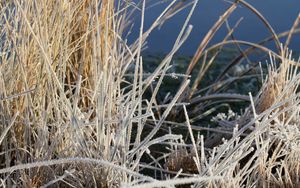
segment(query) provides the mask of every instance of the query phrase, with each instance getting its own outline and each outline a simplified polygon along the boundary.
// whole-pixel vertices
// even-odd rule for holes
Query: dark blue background
[[[194,13],[190,23],[194,26],[193,30],[185,44],[182,47],[178,53],[192,56],[205,35],[222,14],[223,14],[230,5],[230,3],[222,0],[200,0]],[[260,11],[273,27],[276,33],[279,33],[290,29],[298,15],[300,11],[300,0],[246,0],[259,11]],[[148,39],[148,49],[145,51],[152,53],[164,53],[169,52],[172,47],[188,13],[191,6],[187,8],[166,22],[160,30],[154,30]],[[234,33],[235,37],[240,40],[244,40],[253,42],[257,42],[271,35],[269,32],[260,20],[249,10],[241,5],[240,5],[228,19],[230,26],[234,26],[237,21],[243,16],[243,19],[236,31]],[[169,1],[166,2],[151,8],[147,9],[145,15],[145,30],[150,27],[151,24],[167,5]],[[129,38],[129,42],[138,37],[140,18],[140,11],[134,16],[135,22],[135,26]],[[213,44],[221,41],[226,36],[227,30],[224,24],[210,44]],[[300,51],[300,34],[294,35],[294,37],[290,46],[294,51]],[[158,0],[146,1],[148,8],[152,4],[159,1]],[[267,47],[274,48],[273,42]],[[284,42],[285,38],[280,40]]]

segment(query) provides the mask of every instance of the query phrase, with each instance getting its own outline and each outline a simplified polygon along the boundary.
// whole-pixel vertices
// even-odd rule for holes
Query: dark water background
[[[190,22],[194,26],[193,30],[188,39],[179,51],[179,54],[186,55],[193,55],[205,35],[213,25],[231,4],[227,1],[221,0],[200,0],[196,9]],[[276,33],[284,32],[291,28],[300,11],[300,0],[246,0],[249,3],[262,13],[272,26]],[[257,42],[271,35],[262,22],[248,9],[240,5],[228,19],[230,26],[233,27],[240,18],[244,18],[234,33],[235,38],[239,40],[244,40],[252,42]],[[145,52],[152,53],[166,53],[170,51],[191,7],[182,11],[166,22],[160,30],[156,29],[150,36],[148,39],[148,48]],[[145,29],[149,28],[155,19],[170,2],[170,0],[148,9],[147,8],[145,15]],[[210,44],[214,44],[221,41],[226,36],[227,30],[224,24]],[[295,51],[300,52],[300,34],[295,34],[289,47]],[[139,29],[139,17],[138,13],[135,17],[136,21],[131,35],[129,38],[129,42],[138,37]],[[146,0],[148,8],[151,4],[159,2],[158,0]],[[267,47],[274,48],[274,43],[270,43]],[[285,41],[284,37],[281,42]]]

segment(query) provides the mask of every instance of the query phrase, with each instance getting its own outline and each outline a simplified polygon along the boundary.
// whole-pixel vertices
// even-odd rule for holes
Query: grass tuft
[[[178,186],[215,187],[299,187],[300,151],[299,134],[300,110],[299,89],[300,78],[298,68],[300,62],[293,59],[293,53],[287,49],[293,34],[298,32],[299,16],[289,31],[277,35],[265,17],[244,0],[235,1],[223,14],[200,43],[195,55],[183,65],[184,71],[172,72],[173,61],[176,53],[192,31],[189,21],[198,4],[198,0],[187,2],[176,0],[170,1],[159,17],[147,29],[145,17],[148,2],[100,0],[24,1],[13,0],[0,2],[0,178],[2,187],[174,187]],[[143,51],[148,37],[154,29],[161,27],[166,21],[185,8],[191,8],[170,52],[160,59],[151,72],[146,74],[145,57]],[[239,26],[239,21],[231,28],[227,21],[239,5],[246,7],[263,22],[272,36],[256,44],[235,39],[235,29]],[[128,44],[126,35],[130,30],[131,20],[139,26],[139,36],[132,44]],[[209,46],[210,42],[224,23],[229,31],[222,42]],[[226,45],[232,45],[235,49],[231,50],[235,57],[224,64],[218,64],[218,57],[227,50]],[[172,92],[166,93],[167,88],[163,88],[166,81],[171,83],[175,78],[177,83]],[[274,40],[277,51],[267,48],[264,44]],[[287,36],[286,44],[280,46],[279,38]],[[255,51],[260,51],[254,61],[251,57]],[[140,21],[133,20],[133,15],[140,15]],[[266,59],[270,62],[266,66],[259,63]],[[256,88],[252,94],[250,88]]]

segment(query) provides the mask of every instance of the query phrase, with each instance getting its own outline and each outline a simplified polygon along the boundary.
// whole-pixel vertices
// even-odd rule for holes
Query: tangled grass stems
[[[234,2],[224,13],[207,34],[200,44],[184,75],[168,72],[173,58],[193,30],[189,21],[198,4],[197,0],[186,4],[178,0],[172,0],[149,28],[145,28],[146,0],[137,3],[124,1],[99,0],[43,1],[30,0],[26,1],[13,0],[1,2],[0,23],[1,48],[0,54],[0,177],[2,185],[8,187],[18,186],[29,187],[51,186],[60,187],[170,187],[192,184],[196,187],[298,187],[299,166],[299,83],[298,62],[294,60],[287,48],[294,33],[298,32],[299,16],[295,21],[290,31],[277,35],[270,24],[253,6],[242,0]],[[260,91],[256,94],[248,96],[223,92],[226,85],[239,79],[233,78],[224,81],[224,76],[229,74],[231,68],[245,59],[250,63],[248,56],[255,49],[270,54],[270,63]],[[180,11],[191,6],[190,10],[171,50],[151,74],[144,74],[144,60],[142,49],[150,33]],[[257,44],[232,38],[239,21],[233,28],[228,27],[228,33],[220,44],[207,45],[240,3],[256,14],[273,36]],[[238,48],[240,54],[221,71],[213,83],[204,88],[198,88],[223,48],[231,44]],[[161,103],[158,99],[164,80],[171,75],[179,75],[182,83],[166,102]],[[130,16],[136,10],[141,17],[139,36],[131,45],[127,44],[124,34],[129,22]],[[217,112],[233,99],[251,102],[248,108],[242,109],[243,113],[235,116],[231,114],[213,117],[213,112]],[[190,73],[196,71],[196,63],[204,56],[198,77],[190,90]],[[265,42],[273,39],[278,48],[277,53],[264,46]],[[210,123],[204,122],[205,117],[215,121],[220,127],[199,127]],[[278,39],[283,36],[287,36],[286,44],[280,46]],[[217,134],[217,142],[209,148],[207,144]],[[207,53],[217,49],[210,59]],[[240,49],[240,45],[250,46],[245,50]],[[147,98],[148,91],[152,95]]]
[[[79,158],[73,157],[75,158],[64,158],[53,160],[41,161],[13,166],[8,168],[5,168],[0,170],[0,174],[8,173],[12,173],[19,170],[29,169],[37,167],[47,166],[60,165],[79,162],[96,164],[99,165],[104,166],[107,168],[113,168],[117,170],[123,171],[131,175],[142,179],[142,181],[156,181],[153,178],[137,173],[119,165],[111,164],[113,163],[103,160],[99,159],[87,158]]]
[[[137,178],[129,172],[138,171],[138,165],[145,150],[153,144],[180,138],[175,135],[167,135],[157,138],[148,137],[146,144],[141,134],[147,121],[151,116],[155,107],[152,102],[145,107],[143,101],[143,94],[158,76],[162,80],[166,74],[166,65],[186,39],[191,29],[184,27],[173,49],[156,71],[144,79],[142,66],[141,49],[150,32],[161,24],[162,20],[168,19],[166,14],[177,1],[173,1],[163,12],[146,32],[143,31],[143,18],[141,23],[140,36],[132,46],[128,46],[121,37],[128,19],[125,10],[132,8],[122,1],[116,2],[107,0],[99,1],[82,0],[78,1],[29,1],[23,2],[15,0],[2,5],[3,28],[1,26],[1,36],[3,36],[3,46],[1,54],[10,54],[1,57],[1,99],[0,103],[1,115],[1,151],[10,151],[1,156],[2,168],[5,172],[1,177],[5,185],[40,186],[49,182],[53,182],[55,186],[71,185],[82,187],[98,186],[105,187],[118,186],[120,182],[133,181]],[[81,158],[102,161],[115,167],[126,168],[129,171],[118,171],[119,176],[115,176],[116,170],[106,167],[94,167],[90,170],[80,164],[76,164],[72,172],[72,176],[63,176],[64,171],[73,166],[67,163]],[[125,75],[130,64],[136,65],[133,82],[125,82]],[[132,158],[130,155],[134,150],[131,145],[133,139],[137,148],[144,148],[137,153],[137,157]],[[169,111],[177,102],[174,98],[173,103],[165,106]],[[132,90],[127,91],[120,85],[127,83]],[[136,124],[139,128],[137,136],[133,138]],[[144,16],[145,6],[145,1],[140,15]],[[64,177],[58,181],[57,176]],[[143,112],[142,108],[146,108],[147,112]],[[57,163],[66,165],[57,166]],[[7,171],[12,169],[14,173]]]

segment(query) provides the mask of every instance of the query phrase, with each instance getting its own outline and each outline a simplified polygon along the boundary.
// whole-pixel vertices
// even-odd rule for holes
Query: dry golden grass
[[[295,74],[297,74],[297,67],[294,66],[294,61],[289,58],[290,55],[288,51],[283,51],[283,48],[282,50],[282,54],[279,65],[279,68],[277,68],[278,64],[277,66],[275,62],[272,62],[277,60],[272,60],[272,56],[271,59],[272,63],[271,61],[268,71],[268,77],[261,92],[260,96],[258,96],[256,107],[257,113],[261,113],[269,108],[276,103],[282,102],[286,100],[293,94],[295,94],[298,86],[297,84],[287,87],[287,86]],[[292,104],[290,104],[286,103],[286,104],[281,107],[283,108],[288,106]]]
[[[232,28],[224,40],[215,46],[218,50],[211,60],[206,59],[207,45],[217,31],[240,3],[247,7],[258,16],[258,11],[242,0],[233,3],[212,28],[200,45],[187,71],[191,73],[199,59],[204,56],[203,65],[195,82],[201,81],[224,44],[246,44],[271,54],[270,63],[266,78],[260,91],[254,99],[247,96],[218,94],[218,90],[224,86],[220,83],[228,71],[238,60],[226,67],[213,84],[207,89],[206,96],[200,96],[196,109],[185,108],[197,92],[199,83],[194,83],[192,90],[187,89],[189,82],[189,75],[182,75],[182,84],[167,104],[158,104],[157,97],[173,56],[187,38],[192,28],[188,23],[198,1],[191,2],[192,7],[172,50],[151,74],[144,74],[143,65],[142,48],[149,34],[185,5],[181,1],[173,0],[149,28],[144,28],[145,10],[145,1],[141,1],[139,5],[134,5],[133,2],[105,0],[98,1],[88,0],[39,1],[33,0],[23,1],[1,1],[0,23],[0,162],[0,182],[3,187],[144,187],[170,187],[193,184],[197,187],[299,187],[300,147],[299,141],[300,103],[298,89],[300,81],[296,63],[291,57],[285,45],[278,54],[260,45],[235,40],[227,41],[233,32]],[[205,148],[204,136],[195,137],[197,129],[189,117],[194,112],[217,99],[239,99],[251,101],[251,105],[241,118],[247,121],[234,120],[234,125],[227,122],[227,130],[208,128],[204,129],[228,135],[227,139],[219,139],[215,147]],[[130,47],[122,36],[128,22],[128,17],[135,9],[141,14],[140,35]],[[179,134],[172,134],[172,127],[167,124],[184,126],[186,132]],[[277,45],[278,37],[264,18],[260,17],[272,35]],[[166,144],[171,147],[171,152],[158,152],[153,148],[165,149]],[[143,97],[151,85],[151,98]],[[239,58],[243,59],[252,49],[246,49]],[[175,122],[178,116],[185,117],[184,122]],[[297,20],[291,30],[296,32]],[[153,170],[146,175],[142,173],[146,170]],[[130,65],[134,70],[129,71]],[[292,31],[288,37],[290,41]]]
[[[111,160],[110,146],[114,139],[112,135],[116,131],[112,123],[105,124],[106,118],[110,121],[118,121],[119,117],[118,107],[122,98],[117,98],[120,94],[121,67],[125,65],[120,62],[119,42],[118,35],[119,26],[115,23],[118,18],[115,14],[114,1],[86,1],[28,1],[24,2],[16,1],[2,4],[4,26],[1,32],[5,36],[3,52],[11,53],[1,59],[1,114],[3,129],[12,119],[13,115],[18,114],[13,123],[12,129],[5,138],[6,150],[14,150],[7,154],[11,157],[6,158],[7,162],[15,165],[34,161],[65,157],[94,157]],[[23,171],[15,177],[20,177],[20,184],[26,186],[39,186],[50,180],[46,176],[54,178],[55,171],[44,173],[44,168],[39,168],[37,172]],[[112,172],[105,169],[94,171],[82,168],[85,171],[89,171],[91,178],[94,174],[97,179],[108,179],[103,177]],[[96,124],[99,126],[88,126],[83,123]],[[63,168],[56,173],[63,173]],[[101,148],[102,152],[94,153]]]
[[[134,11],[135,7],[127,2],[106,0],[100,1],[85,0],[59,1],[50,0],[46,1],[22,1],[14,0],[9,2],[1,2],[1,35],[3,39],[1,51],[0,78],[1,87],[0,91],[1,151],[5,151],[1,156],[1,175],[2,185],[9,187],[15,185],[27,187],[51,186],[100,187],[118,187],[121,183],[132,182],[139,179],[143,181],[153,179],[139,174],[139,163],[147,148],[153,145],[152,140],[168,113],[179,98],[180,92],[167,107],[167,111],[150,135],[145,140],[141,134],[148,118],[152,118],[153,101],[147,104],[142,97],[149,86],[156,78],[163,78],[173,55],[186,38],[187,34],[183,32],[173,50],[155,72],[144,80],[143,75],[141,52],[142,45],[151,31],[162,23],[166,16],[162,16],[155,21],[150,29],[144,33],[142,21],[141,26],[141,35],[131,47],[126,44],[122,37],[124,29],[128,20],[127,12]],[[133,81],[126,81],[126,75],[129,65],[135,65],[134,77]],[[168,135],[158,139],[162,141],[179,139],[177,135]],[[179,91],[182,92],[187,85],[188,80]],[[145,5],[140,15],[144,15]],[[166,11],[171,10],[171,5]]]

